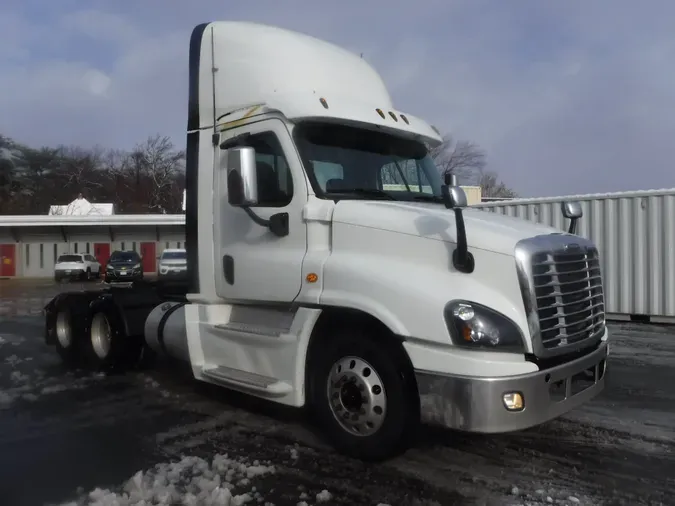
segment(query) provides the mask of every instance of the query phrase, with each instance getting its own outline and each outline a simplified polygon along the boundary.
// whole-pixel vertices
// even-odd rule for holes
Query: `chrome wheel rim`
[[[57,315],[56,322],[56,327],[55,325],[57,339],[60,344],[63,348],[67,348],[71,346],[72,342],[72,329],[68,313],[65,311],[59,311]]]
[[[92,318],[91,331],[91,339],[92,347],[95,353],[99,358],[104,359],[109,355],[112,339],[112,330],[106,315],[102,313],[98,313]]]
[[[358,357],[348,356],[336,361],[331,369],[327,384],[327,394],[330,407],[335,418],[344,430],[355,436],[370,436],[380,429],[386,417],[387,399],[383,383],[377,371],[366,361]]]

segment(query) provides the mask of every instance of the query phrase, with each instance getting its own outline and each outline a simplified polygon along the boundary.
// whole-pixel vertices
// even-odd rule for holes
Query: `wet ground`
[[[187,372],[165,364],[149,372],[112,376],[69,374],[61,368],[54,350],[43,345],[41,308],[61,287],[48,283],[0,281],[0,505],[11,506],[54,504],[197,504],[354,505],[577,505],[608,505],[675,504],[675,328],[640,325],[612,325],[609,387],[597,400],[561,419],[524,432],[498,436],[474,436],[439,430],[425,430],[415,447],[405,455],[384,464],[368,465],[338,455],[321,443],[295,411],[281,409],[193,381]]]

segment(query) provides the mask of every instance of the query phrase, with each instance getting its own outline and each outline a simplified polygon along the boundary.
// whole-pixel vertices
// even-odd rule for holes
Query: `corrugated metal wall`
[[[618,315],[648,315],[652,317],[675,318],[675,189],[618,193],[515,200],[480,204],[473,207],[549,225],[567,231],[568,221],[562,217],[561,203],[566,200],[575,200],[581,203],[584,215],[579,222],[577,233],[594,241],[598,247],[601,255],[605,294],[606,313]]]

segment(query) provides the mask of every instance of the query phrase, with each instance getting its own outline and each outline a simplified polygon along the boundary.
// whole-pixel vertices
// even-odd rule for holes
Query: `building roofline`
[[[30,227],[53,226],[167,226],[185,226],[185,215],[179,214],[129,214],[127,215],[86,215],[82,216],[70,215],[12,215],[0,216],[0,227]]]

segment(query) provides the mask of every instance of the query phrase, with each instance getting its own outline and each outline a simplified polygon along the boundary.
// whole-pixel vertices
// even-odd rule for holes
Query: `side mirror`
[[[452,208],[463,208],[468,206],[466,193],[462,187],[456,186],[450,186],[449,189],[449,199],[452,204]]]
[[[583,213],[581,205],[578,201],[566,201],[561,204],[562,212],[563,216],[568,219],[578,219],[582,217]]]
[[[258,202],[257,171],[254,147],[234,147],[226,150],[225,154],[227,166],[227,189],[228,201],[232,206],[241,207],[255,206]]]
[[[576,201],[566,201],[561,204],[561,208],[564,218],[570,219],[568,233],[572,234],[576,234],[577,223],[578,219],[582,217],[583,211],[580,203]]]

